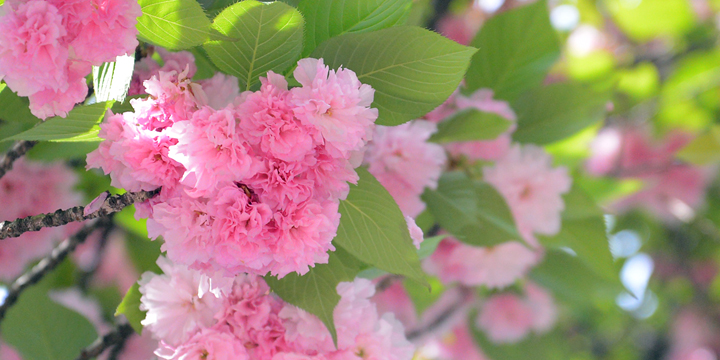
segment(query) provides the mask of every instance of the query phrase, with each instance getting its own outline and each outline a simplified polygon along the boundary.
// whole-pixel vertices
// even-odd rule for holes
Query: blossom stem
[[[94,224],[85,226],[79,231],[71,237],[65,240],[52,250],[50,254],[44,258],[29,271],[16,279],[10,286],[6,297],[0,308],[0,321],[3,320],[7,310],[14,305],[21,293],[30,286],[37,283],[47,274],[58,266],[79,244],[83,243],[90,234],[100,226],[107,226],[106,222],[99,222]]]
[[[36,215],[0,223],[0,240],[19,236],[26,232],[38,231],[47,227],[58,227],[73,222],[78,222],[105,216],[120,211],[126,207],[137,202],[143,202],[153,197],[159,193],[160,189],[150,191],[142,191],[134,193],[127,193],[120,195],[110,196],[109,192],[104,193],[105,199],[97,210],[88,213],[85,206],[79,206],[64,210],[58,210],[53,213]]]
[[[133,328],[127,323],[123,323],[112,331],[99,338],[92,344],[88,347],[82,350],[76,360],[86,360],[93,359],[97,357],[110,347],[124,344],[125,340],[133,334]]]
[[[37,144],[37,141],[17,141],[0,160],[0,178],[2,178],[5,174],[11,170],[15,161],[24,155],[33,147]]]

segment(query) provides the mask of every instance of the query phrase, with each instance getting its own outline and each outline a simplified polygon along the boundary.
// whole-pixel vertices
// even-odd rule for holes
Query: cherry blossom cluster
[[[642,190],[618,201],[614,206],[617,211],[624,211],[637,207],[643,207],[662,219],[669,221],[686,220],[692,216],[693,210],[702,204],[705,194],[706,185],[712,180],[712,171],[676,161],[675,154],[693,139],[691,135],[677,131],[669,133],[666,137],[657,143],[651,139],[648,129],[638,128],[624,128],[608,127],[600,132],[591,145],[592,154],[585,167],[590,174],[598,176],[611,176],[641,180],[645,185]]]
[[[137,0],[6,0],[0,15],[0,76],[10,88],[21,96],[29,96],[31,113],[42,119],[55,115],[66,116],[75,104],[85,100],[88,90],[85,78],[91,71],[93,66],[98,66],[105,62],[114,62],[117,55],[133,54],[138,43],[137,39],[136,18],[142,14]]]
[[[458,283],[468,286],[486,286],[490,288],[504,288],[514,283],[542,260],[543,251],[534,234],[555,235],[561,228],[561,214],[564,209],[563,194],[569,192],[572,182],[564,167],[553,167],[551,156],[542,149],[532,145],[511,144],[511,134],[515,129],[515,125],[495,139],[487,141],[472,141],[446,144],[445,148],[452,157],[462,157],[472,161],[481,160],[495,162],[482,168],[483,180],[494,186],[508,204],[519,232],[526,245],[513,240],[490,247],[478,247],[464,244],[449,236],[440,243],[436,252],[423,263],[425,271],[440,278],[445,283]],[[513,122],[517,118],[507,103],[492,99],[492,90],[481,89],[468,97],[457,92],[441,106],[425,117],[436,122],[447,121],[460,111],[470,109],[497,114]]]
[[[375,93],[370,86],[360,83],[355,73],[347,69],[331,70],[319,59],[302,59],[293,75],[302,86],[290,90],[284,77],[271,72],[262,81],[261,90],[244,92],[222,107],[211,107],[204,86],[190,80],[191,68],[188,64],[183,71],[161,71],[143,83],[149,98],[130,100],[135,112],[110,115],[101,126],[100,137],[105,139],[96,151],[88,155],[88,167],[102,168],[112,178],[112,185],[129,191],[148,190],[162,187],[162,194],[140,209],[139,215],[147,218],[150,237],[164,236],[163,249],[174,262],[211,272],[221,270],[230,276],[243,272],[258,274],[272,273],[281,277],[291,272],[306,273],[315,263],[326,263],[339,222],[338,204],[349,192],[348,182],[356,183],[358,176],[354,169],[360,162],[361,151],[371,137],[378,111],[370,107]],[[227,79],[213,78],[206,83],[222,89]]]
[[[194,78],[197,71],[194,55],[189,51],[170,52],[162,48],[154,47],[152,50],[159,55],[162,65],[152,56],[144,57],[136,62],[132,79],[128,92],[129,96],[141,95],[146,94],[145,89],[144,82],[155,77],[159,77],[161,72],[167,73],[173,71],[180,73],[187,69],[187,78]],[[202,88],[207,100],[207,105],[216,110],[220,110],[233,102],[240,94],[237,78],[221,73],[216,73],[212,78],[195,81],[202,86]]]
[[[73,189],[78,180],[76,175],[68,168],[61,164],[46,165],[19,160],[14,163],[13,170],[0,179],[0,201],[3,205],[0,209],[0,221],[7,221],[80,205],[82,201],[81,195]],[[45,228],[36,232],[28,232],[16,238],[6,239],[0,242],[0,280],[11,281],[21,274],[30,261],[46,255],[50,252],[57,241],[62,240],[78,228],[77,224],[56,228]]]
[[[412,218],[418,215],[425,209],[425,205],[419,197],[427,187],[433,189],[437,187],[439,177],[445,165],[446,157],[443,148],[439,145],[428,142],[431,135],[437,131],[436,124],[423,120],[415,120],[395,127],[377,126],[372,141],[368,144],[364,157],[364,161],[369,170],[393,197],[405,215]]]
[[[193,270],[162,257],[157,262],[165,274],[144,273],[140,281],[141,308],[148,312],[142,323],[160,343],[155,353],[160,359],[237,359],[241,360],[264,359],[280,360],[303,359],[323,360],[370,359],[411,360],[415,347],[405,338],[403,325],[390,313],[380,314],[371,300],[376,288],[369,280],[357,279],[353,282],[340,283],[336,288],[341,299],[334,310],[334,321],[337,332],[337,348],[333,342],[330,333],[321,321],[313,315],[284,302],[272,293],[263,279],[257,275],[243,274],[229,278]]]

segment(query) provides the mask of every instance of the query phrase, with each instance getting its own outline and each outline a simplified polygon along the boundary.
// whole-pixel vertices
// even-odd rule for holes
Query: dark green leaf
[[[302,276],[292,273],[280,279],[266,275],[265,279],[272,290],[285,301],[317,316],[326,326],[329,330],[335,343],[337,343],[337,336],[333,318],[333,311],[340,299],[336,289],[337,285],[341,282],[348,282],[353,281],[363,265],[362,263],[341,248],[337,248],[334,252],[329,252],[329,259],[327,264],[318,264],[306,274]]]
[[[382,125],[398,125],[424,115],[443,103],[456,89],[465,74],[471,56],[475,53],[476,49],[460,45],[438,34],[418,27],[397,26],[391,28],[368,33],[354,34],[346,34],[329,39],[318,47],[311,55],[315,58],[323,58],[326,64],[333,68],[345,67],[354,71],[361,82],[371,85],[375,90],[375,99],[373,106],[379,109],[379,117],[376,123]]]
[[[143,327],[140,321],[145,320],[146,312],[140,310],[141,298],[142,295],[139,290],[139,286],[136,282],[128,291],[125,295],[122,301],[118,306],[114,316],[124,315],[137,334],[141,334]]]
[[[139,236],[132,232],[129,232],[126,237],[126,247],[131,260],[140,274],[148,270],[157,273],[162,273],[156,262],[161,253],[161,240],[152,241],[146,237]],[[144,219],[141,223],[145,223]]]
[[[480,140],[491,140],[495,139],[509,129],[513,123],[498,115],[491,113],[483,112],[473,109],[470,109],[459,112],[450,119],[442,122],[438,126],[438,131],[430,137],[430,141],[438,143],[458,142]]]
[[[578,258],[584,262],[599,275],[608,280],[619,281],[619,279],[610,250],[602,211],[598,207],[590,197],[577,187],[573,187],[570,192],[563,196],[565,204],[565,209],[562,215],[562,227],[558,234],[550,237],[546,236],[538,236],[541,243],[549,247],[566,247],[571,249],[577,254]]]
[[[91,344],[98,336],[93,325],[83,316],[52,301],[46,294],[48,288],[41,286],[35,286],[25,291],[14,306],[9,309],[5,318],[2,323],[2,339],[17,350],[25,360],[66,360],[75,359],[83,348]]]
[[[440,179],[437,190],[429,190],[424,193],[423,198],[431,212],[442,228],[446,229],[459,240],[471,245],[482,246],[491,246],[511,240],[521,240],[520,236],[516,229],[512,215],[503,197],[489,184],[482,182],[474,182],[461,172],[450,172],[444,174]]]
[[[417,315],[420,316],[440,298],[446,288],[439,279],[433,277],[428,279],[431,289],[429,292],[427,287],[419,285],[417,282],[405,280],[403,282],[403,286],[414,305]]]
[[[445,235],[432,236],[434,237],[425,238],[421,245],[419,250],[418,248],[418,256],[421,260],[426,258],[433,254],[437,248],[439,242],[449,236]]]
[[[31,113],[29,109],[29,102],[27,97],[20,97],[15,93],[4,83],[0,83],[0,120],[3,123],[21,123],[29,126],[41,121]]]
[[[203,44],[211,35],[210,28],[211,22],[205,15],[201,6],[194,0],[138,0],[144,14],[138,18],[137,26],[139,33],[139,37],[146,41],[162,46],[171,50],[178,50],[191,48]]]
[[[235,76],[239,79],[241,88],[248,91],[252,85],[259,82],[259,76],[263,76],[271,70],[277,73],[281,73],[292,65],[298,58],[302,50],[302,43],[304,23],[302,15],[294,8],[281,2],[263,3],[253,0],[246,0],[224,9],[215,19],[211,27],[220,33],[236,40],[230,41],[210,40],[203,46],[214,64],[224,72]]]
[[[28,152],[27,157],[34,160],[39,160],[47,162],[72,159],[80,159],[85,160],[87,154],[98,148],[99,142],[41,142],[36,145]]]
[[[546,1],[537,1],[536,3],[502,13],[489,19],[470,45],[480,49],[473,59],[466,78],[467,90],[471,92],[481,88],[489,88],[494,90],[496,98],[511,101],[524,92],[539,85],[560,55],[559,41],[550,23]]]
[[[84,106],[76,106],[73,110],[69,112],[66,118],[54,117],[38,124],[34,127],[24,132],[2,139],[2,141],[13,140],[27,140],[50,141],[75,142],[97,142],[102,140],[98,137],[99,129],[99,124],[104,117],[107,110],[112,106],[113,102],[100,103]]]
[[[618,277],[614,280],[606,279],[591,269],[580,259],[561,250],[551,250],[546,253],[544,261],[531,271],[530,277],[544,287],[548,288],[559,298],[580,305],[589,305],[599,300],[607,300],[612,301],[623,289]]]
[[[425,275],[421,269],[417,251],[410,236],[407,223],[396,202],[383,186],[365,168],[357,168],[360,179],[357,186],[352,185],[347,200],[341,201],[339,209],[341,218],[334,244],[342,248],[363,262],[394,274],[403,275],[421,283],[425,283]]]
[[[131,82],[134,69],[135,60],[134,56],[123,55],[117,57],[115,62],[109,63],[105,63],[100,66],[93,66],[93,84],[95,96],[98,102],[102,102],[112,100],[123,102],[127,94]]]
[[[582,85],[573,83],[560,83],[534,89],[529,95],[517,101],[513,106],[518,116],[518,126],[513,136],[516,141],[524,143],[547,144],[566,138],[605,118],[606,108],[609,98],[609,93],[598,93]]]
[[[405,23],[413,0],[304,0],[299,2],[298,9],[304,16],[307,22],[307,30],[305,37],[303,55],[307,56],[321,43],[330,38],[347,33],[357,33],[374,31]]]

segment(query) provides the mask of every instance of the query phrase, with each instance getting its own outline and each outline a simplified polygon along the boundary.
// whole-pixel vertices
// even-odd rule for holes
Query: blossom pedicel
[[[164,236],[163,249],[174,262],[209,272],[220,271],[230,276],[245,272],[264,275],[268,272],[281,277],[291,272],[306,273],[315,263],[326,263],[339,223],[338,204],[349,192],[348,182],[356,183],[358,176],[350,159],[363,148],[372,135],[378,111],[370,107],[375,92],[370,86],[360,83],[355,73],[347,69],[332,70],[316,59],[299,60],[294,76],[303,86],[289,89],[285,77],[269,72],[259,91],[242,93],[224,107],[211,107],[203,85],[188,80],[193,68],[187,62],[183,70],[159,71],[144,83],[148,98],[131,100],[135,111],[122,114],[111,114],[101,126],[100,137],[105,139],[96,151],[88,155],[88,166],[102,169],[111,176],[112,184],[130,191],[162,189],[160,196],[139,207],[138,215],[149,218],[148,229],[151,237]],[[205,82],[208,86],[227,87],[225,78],[214,78]]]

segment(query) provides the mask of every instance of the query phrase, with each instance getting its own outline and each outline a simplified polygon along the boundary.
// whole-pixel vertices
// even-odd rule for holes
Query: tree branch
[[[37,144],[37,141],[17,141],[0,160],[0,178],[2,178],[5,174],[11,170],[15,161],[21,157],[34,146]]]
[[[19,236],[26,232],[37,231],[47,227],[57,227],[73,222],[77,222],[106,216],[112,213],[118,212],[130,205],[137,202],[143,202],[155,196],[160,192],[160,188],[152,191],[143,191],[135,193],[127,193],[120,195],[110,196],[110,193],[106,191],[87,206],[80,206],[65,210],[58,210],[51,214],[42,214],[0,223],[0,240]]]
[[[65,240],[53,250],[48,256],[44,258],[29,271],[16,279],[8,289],[8,293],[4,301],[0,307],[0,321],[3,320],[6,312],[10,307],[14,305],[21,293],[28,287],[39,282],[43,277],[58,266],[79,244],[83,243],[90,234],[96,229],[101,226],[108,226],[104,223],[99,223],[84,226],[81,230],[71,237]]]
[[[122,345],[129,336],[133,334],[133,328],[127,323],[125,323],[120,325],[113,331],[104,335],[96,340],[92,345],[82,350],[76,360],[87,360],[96,358],[109,348],[116,345]]]

